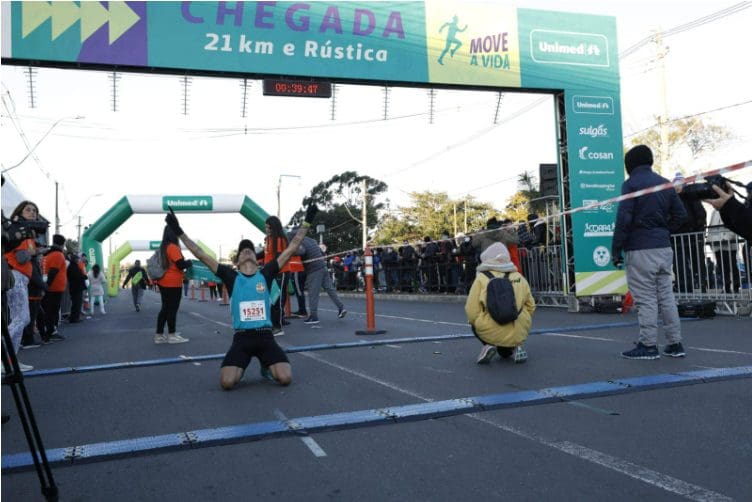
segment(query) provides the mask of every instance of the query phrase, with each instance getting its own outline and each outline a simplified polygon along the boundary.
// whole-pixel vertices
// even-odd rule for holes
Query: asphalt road
[[[450,501],[463,500],[752,500],[752,379],[742,378],[676,387],[661,386],[640,392],[371,426],[359,425],[351,429],[238,442],[208,447],[160,451],[53,468],[61,500],[91,501],[242,500]],[[375,409],[642,376],[752,365],[752,320],[729,317],[683,323],[687,358],[632,361],[618,357],[636,338],[636,315],[574,314],[549,308],[536,311],[533,329],[542,330],[528,339],[529,362],[519,365],[497,359],[485,367],[474,364],[481,344],[470,338],[290,353],[294,382],[287,388],[260,379],[255,359],[238,388],[227,393],[218,387],[220,359],[45,376],[30,376],[24,379],[47,450],[206,429]],[[229,307],[184,299],[178,317],[178,328],[191,342],[179,345],[155,345],[151,342],[160,299],[148,291],[141,313],[132,309],[127,291],[107,304],[108,313],[62,329],[67,340],[20,353],[21,361],[43,369],[225,353],[230,344]],[[469,333],[461,303],[379,301],[376,326],[388,332],[364,341]],[[323,294],[318,327],[295,320],[277,340],[285,348],[364,340],[354,332],[365,327],[365,305],[361,299],[346,298],[349,316],[339,321],[334,307]],[[35,471],[2,473],[2,501],[43,500]],[[2,410],[13,418],[2,427],[2,458],[28,450],[9,389],[3,385]]]

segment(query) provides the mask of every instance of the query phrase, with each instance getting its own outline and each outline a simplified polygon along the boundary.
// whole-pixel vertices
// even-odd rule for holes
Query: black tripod
[[[54,480],[42,441],[33,413],[23,380],[23,375],[19,368],[18,361],[12,348],[12,343],[8,328],[8,311],[6,301],[6,294],[3,290],[2,297],[2,361],[4,372],[2,380],[2,385],[9,385],[13,396],[20,421],[22,425],[40,482],[41,491],[47,501],[56,502],[58,498],[58,490]]]

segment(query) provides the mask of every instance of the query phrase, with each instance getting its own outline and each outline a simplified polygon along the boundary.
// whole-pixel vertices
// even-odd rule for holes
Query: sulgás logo
[[[588,136],[592,138],[603,137],[608,137],[608,128],[604,124],[600,124],[597,126],[590,125],[587,127],[580,127],[578,132],[580,136]]]
[[[615,155],[611,152],[590,152],[588,146],[584,146],[578,150],[578,155],[581,160],[613,160]]]

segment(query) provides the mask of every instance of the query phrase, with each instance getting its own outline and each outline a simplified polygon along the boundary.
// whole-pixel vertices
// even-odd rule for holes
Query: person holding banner
[[[635,348],[621,353],[626,359],[657,359],[661,356],[657,347],[658,317],[661,317],[664,331],[668,344],[664,347],[663,354],[670,357],[685,357],[685,352],[682,345],[681,328],[672,286],[673,253],[671,247],[670,234],[686,219],[687,214],[682,203],[673,187],[654,192],[647,189],[670,183],[652,170],[653,158],[651,149],[644,145],[637,145],[625,154],[625,167],[629,177],[622,185],[622,195],[644,190],[648,190],[644,195],[619,201],[612,244],[612,259],[614,266],[619,267],[624,263],[623,252],[626,256],[626,271],[627,285],[637,306],[640,329],[639,338]]]
[[[316,204],[307,207],[305,220],[288,246],[274,258],[268,257],[263,268],[259,269],[253,242],[247,239],[240,240],[235,261],[237,271],[229,266],[218,263],[185,234],[171,209],[165,219],[168,226],[193,254],[221,279],[229,294],[233,327],[235,331],[232,344],[222,363],[220,374],[220,385],[225,390],[232,390],[242,378],[253,357],[259,358],[261,365],[261,374],[263,378],[275,381],[285,386],[292,382],[291,366],[285,353],[275,341],[272,330],[273,326],[271,307],[281,292],[275,277],[297,250],[318,211]]]

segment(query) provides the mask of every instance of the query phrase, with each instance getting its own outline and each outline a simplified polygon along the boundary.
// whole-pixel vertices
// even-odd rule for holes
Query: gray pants
[[[333,302],[337,305],[338,309],[343,309],[344,305],[339,298],[326,268],[322,268],[314,271],[306,271],[306,281],[305,285],[308,290],[309,296],[309,315],[313,316],[317,316],[317,312],[321,288],[323,287]]]
[[[140,305],[141,301],[142,301],[144,288],[143,288],[139,286],[132,286],[131,290],[132,294],[134,307],[138,305]]]
[[[672,275],[673,255],[672,248],[662,248],[630,251],[626,251],[626,272],[628,288],[634,298],[637,309],[640,328],[639,342],[648,346],[656,346],[657,342],[659,314],[662,321],[665,336],[669,344],[681,342],[681,330],[677,307],[672,287]]]

